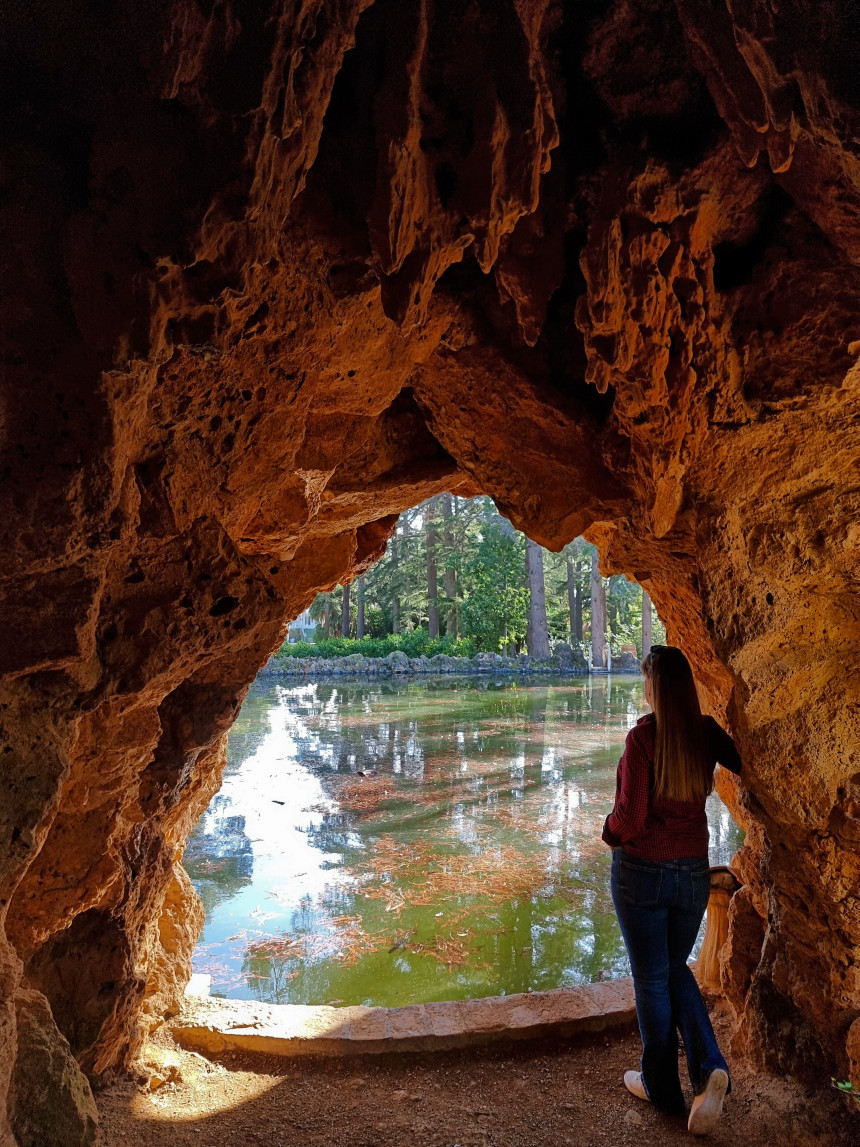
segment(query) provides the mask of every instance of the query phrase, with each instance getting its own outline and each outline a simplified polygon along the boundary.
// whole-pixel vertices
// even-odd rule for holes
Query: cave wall
[[[4,615],[0,827],[0,1095],[15,1063],[15,992],[42,992],[80,1064],[97,1081],[131,1061],[147,1026],[175,1004],[200,915],[179,867],[185,838],[221,781],[224,736],[254,675],[316,592],[363,571],[381,554],[399,512],[438,491],[490,494],[521,530],[555,548],[585,530],[600,546],[603,572],[625,571],[643,584],[694,665],[709,707],[731,725],[747,764],[743,787],[726,792],[749,831],[741,862],[749,888],[734,918],[727,984],[738,1013],[737,1046],[782,1070],[858,1075],[860,888],[859,607],[860,101],[850,55],[857,22],[848,3],[617,0],[572,6],[552,1],[179,0],[142,5],[33,4],[5,20],[3,416],[2,510]]]

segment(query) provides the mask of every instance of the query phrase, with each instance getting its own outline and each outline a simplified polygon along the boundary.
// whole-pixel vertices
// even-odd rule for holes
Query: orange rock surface
[[[224,736],[254,675],[316,592],[369,568],[404,508],[441,491],[488,494],[532,538],[558,548],[583,530],[600,546],[603,572],[625,571],[643,585],[694,664],[710,709],[729,722],[747,765],[742,788],[726,792],[749,831],[741,862],[747,884],[724,967],[743,1047],[768,1063],[820,1076],[855,1070],[860,990],[860,783],[857,716],[860,703],[860,366],[860,118],[851,6],[839,0],[705,4],[699,0],[563,5],[556,0],[484,0],[471,4],[357,0],[174,3],[28,6],[6,19],[7,122],[3,209],[2,649],[0,848],[0,1098],[16,1057],[15,992],[42,992],[80,1064],[96,1080],[131,1061],[147,1023],[180,992],[200,915],[177,867],[188,832],[220,783]]]

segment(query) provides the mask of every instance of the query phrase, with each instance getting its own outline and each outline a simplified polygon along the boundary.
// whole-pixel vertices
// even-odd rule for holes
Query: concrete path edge
[[[357,1006],[345,1007],[259,1004],[255,1002],[187,997],[182,1013],[170,1022],[175,1041],[189,1050],[219,1054],[233,1049],[282,1056],[337,1056],[407,1052],[431,1052],[517,1040],[598,1032],[628,1026],[636,1020],[632,978],[570,988],[473,1000],[439,1002],[395,1008]]]

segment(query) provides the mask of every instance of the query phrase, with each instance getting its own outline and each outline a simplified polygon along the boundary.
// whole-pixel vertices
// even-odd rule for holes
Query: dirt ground
[[[166,1032],[156,1039],[153,1055],[175,1063],[160,1074],[180,1076],[151,1092],[146,1080],[119,1082],[97,1095],[103,1147],[223,1147],[249,1144],[276,1147],[586,1147],[618,1144],[622,1147],[664,1147],[692,1141],[684,1121],[668,1119],[627,1093],[622,1084],[623,1071],[638,1066],[639,1035],[630,1032],[547,1044],[519,1044],[430,1055],[373,1056],[340,1060],[287,1059],[240,1052],[207,1058],[175,1048]],[[814,1092],[793,1081],[763,1076],[733,1061],[733,1093],[727,1098],[720,1129],[702,1141],[717,1147],[855,1147],[860,1141],[860,1118],[827,1083]],[[718,1019],[715,1025],[724,1047],[728,1041]]]

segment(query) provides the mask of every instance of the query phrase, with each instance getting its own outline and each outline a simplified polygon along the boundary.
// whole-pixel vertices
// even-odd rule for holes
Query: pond
[[[613,804],[616,768],[628,729],[646,709],[639,676],[542,681],[472,678],[412,681],[344,680],[295,684],[255,683],[230,734],[225,781],[189,841],[184,861],[206,909],[206,924],[194,958],[194,971],[212,974],[212,994],[280,1003],[399,1005],[548,989],[626,976],[629,971],[609,892],[610,851],[599,840],[603,821]],[[716,794],[708,801],[712,863],[726,863],[742,843],[743,835]]]

